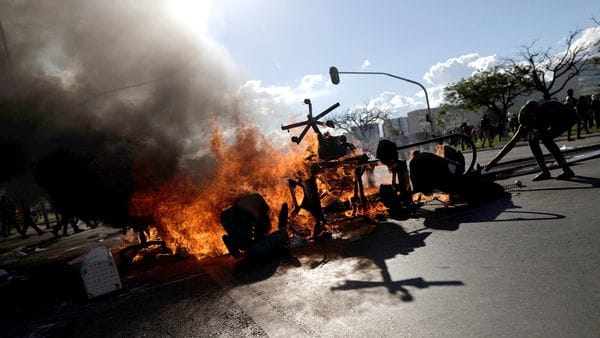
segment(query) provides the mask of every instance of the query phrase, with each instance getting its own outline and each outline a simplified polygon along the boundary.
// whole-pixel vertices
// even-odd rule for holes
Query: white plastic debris
[[[112,254],[104,246],[100,246],[93,249],[85,256],[80,270],[82,279],[89,299],[118,290],[122,288],[121,281]]]
[[[559,148],[561,151],[574,149],[573,147],[569,146],[568,146],[565,144],[564,144]]]

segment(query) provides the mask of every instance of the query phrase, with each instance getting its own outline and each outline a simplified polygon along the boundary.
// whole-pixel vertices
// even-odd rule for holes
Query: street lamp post
[[[413,80],[408,79],[388,73],[382,72],[353,72],[339,71],[336,67],[332,66],[329,70],[331,80],[333,84],[337,85],[340,81],[339,74],[354,74],[377,75],[383,75],[387,76],[408,82],[418,85],[419,87],[423,89],[425,96],[427,108],[427,114],[426,119],[430,124],[432,135],[434,130],[429,101],[428,94],[426,88],[420,83]]]

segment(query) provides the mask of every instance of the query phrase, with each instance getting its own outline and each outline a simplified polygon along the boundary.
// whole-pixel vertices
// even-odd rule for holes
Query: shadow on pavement
[[[340,285],[331,287],[331,291],[346,290],[352,290],[376,287],[385,287],[390,294],[402,293],[401,298],[404,301],[412,301],[413,297],[410,293],[404,286],[411,286],[419,288],[424,288],[435,285],[464,285],[459,281],[426,281],[422,278],[416,278],[397,281],[392,280],[387,266],[385,261],[393,258],[398,255],[408,255],[416,249],[425,246],[425,239],[432,233],[419,231],[407,233],[400,225],[388,222],[377,223],[377,225],[374,232],[367,236],[355,242],[346,241],[339,255],[345,258],[351,257],[364,258],[366,261],[358,265],[357,269],[361,269],[370,263],[375,264],[380,271],[383,281],[378,282],[368,281],[346,280]],[[326,260],[317,265],[325,264]]]
[[[431,232],[421,230],[406,232],[399,224],[385,221],[372,225],[374,230],[357,240],[339,239],[332,239],[316,242],[312,242],[305,246],[293,250],[293,255],[302,258],[304,265],[310,269],[316,269],[336,259],[357,258],[358,262],[353,272],[361,271],[376,266],[381,275],[382,281],[371,281],[345,280],[341,284],[331,287],[331,291],[352,290],[379,287],[385,287],[391,295],[401,293],[401,301],[412,301],[413,297],[406,286],[412,286],[420,289],[432,286],[452,286],[463,285],[462,281],[427,281],[420,277],[405,280],[393,281],[385,261],[400,255],[408,255],[418,248],[425,247],[425,241]],[[257,282],[271,277],[277,273],[285,273],[286,269],[300,266],[300,261],[288,253],[261,258],[247,259],[237,262],[234,271],[234,275],[237,281],[246,284]]]
[[[451,207],[438,208],[433,210],[422,210],[420,212],[425,219],[424,224],[426,228],[439,230],[454,231],[458,229],[460,225],[464,223],[493,222],[526,221],[543,220],[561,219],[565,217],[559,214],[530,211],[517,211],[508,209],[521,209],[521,207],[513,204],[511,195],[507,193],[504,198],[486,204],[473,207],[466,205]],[[502,218],[497,218],[502,214],[518,214],[518,217]]]
[[[465,284],[460,281],[426,281],[421,277],[408,279],[397,281],[385,280],[381,282],[361,281],[348,280],[342,285],[330,288],[332,291],[341,290],[351,290],[376,287],[380,287],[382,286],[387,288],[389,293],[394,294],[401,291],[401,300],[408,302],[414,299],[411,293],[405,288],[402,286],[410,286],[422,289],[432,286],[462,286]]]
[[[576,175],[576,176],[561,181],[570,182],[589,185],[587,186],[568,186],[562,187],[540,188],[527,188],[516,190],[511,190],[514,192],[540,191],[551,191],[570,190],[574,190],[593,189],[600,188],[600,179],[592,177],[580,176]]]
[[[413,233],[407,233],[398,223],[366,221],[355,224],[353,231],[362,230],[362,235],[351,238],[331,238],[320,241],[313,241],[303,246],[287,251],[264,257],[246,258],[235,263],[233,273],[237,280],[243,283],[252,283],[266,279],[278,272],[283,273],[290,268],[296,268],[303,265],[297,257],[301,258],[305,266],[311,269],[316,269],[334,260],[352,257],[359,257],[366,258],[366,264],[374,263],[383,270],[383,276],[389,276],[384,261],[399,255],[408,255],[416,248],[425,246],[425,239],[431,232]],[[358,269],[366,265],[362,264]]]
[[[233,273],[236,279],[240,282],[245,284],[249,284],[265,280],[273,276],[280,267],[284,269],[292,267],[298,267],[302,265],[296,257],[292,256],[290,252],[286,250],[282,250],[282,251],[269,255],[257,257],[248,257],[236,263]]]

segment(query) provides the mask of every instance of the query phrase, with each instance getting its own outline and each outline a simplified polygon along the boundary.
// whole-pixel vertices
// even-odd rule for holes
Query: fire
[[[444,204],[450,204],[452,201],[450,195],[445,193],[434,193],[430,195],[426,195],[421,193],[415,193],[412,197],[414,203],[417,204],[426,203],[431,201],[436,200]]]
[[[197,257],[215,256],[228,253],[221,237],[225,234],[219,219],[222,211],[242,196],[254,191],[263,196],[270,208],[271,225],[277,224],[279,209],[282,203],[288,203],[290,210],[294,208],[289,180],[304,181],[309,179],[311,162],[317,160],[315,153],[317,138],[311,134],[307,139],[308,148],[291,143],[287,151],[278,150],[254,129],[250,127],[239,131],[235,141],[230,145],[219,130],[215,131],[211,143],[211,154],[215,162],[214,170],[204,174],[201,180],[195,179],[192,175],[181,172],[159,186],[139,190],[131,197],[130,206],[132,214],[138,216],[150,216],[155,221],[160,238],[166,241],[168,247],[174,250],[181,249]],[[374,218],[387,213],[387,209],[377,198],[379,191],[377,185],[364,185],[364,200],[357,199],[357,177],[365,178],[366,173],[360,174],[360,166],[343,164],[326,168],[317,173],[316,180],[322,208],[330,207],[332,211],[326,215],[328,225],[335,227],[335,223],[345,218],[361,215]],[[291,219],[290,231],[302,235],[310,234],[315,221],[309,212],[302,210]],[[302,189],[295,189],[297,202],[302,202]]]
[[[276,149],[253,128],[246,128],[240,132],[234,144],[227,145],[221,131],[216,131],[211,143],[212,154],[217,163],[216,169],[200,182],[195,181],[191,176],[181,173],[160,186],[136,192],[131,200],[131,212],[136,215],[149,215],[154,218],[160,230],[161,236],[170,248],[183,248],[197,257],[214,256],[227,252],[221,238],[224,233],[219,220],[220,213],[242,195],[255,191],[262,195],[271,209],[271,222],[276,225],[279,206],[285,202],[290,203],[290,194],[286,179],[293,176],[296,171],[306,168],[301,147],[296,147],[285,153]]]

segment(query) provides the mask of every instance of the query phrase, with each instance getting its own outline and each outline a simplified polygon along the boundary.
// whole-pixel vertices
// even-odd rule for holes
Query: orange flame
[[[206,175],[201,182],[197,182],[189,175],[181,173],[156,188],[137,191],[131,199],[131,211],[135,216],[151,215],[155,220],[163,238],[170,248],[184,248],[190,253],[198,257],[213,256],[228,252],[220,239],[224,233],[219,220],[220,213],[237,199],[250,192],[255,191],[262,195],[271,208],[271,221],[276,225],[278,208],[284,202],[289,202],[290,194],[286,180],[294,175],[296,171],[306,168],[301,147],[296,147],[285,153],[276,149],[253,128],[246,128],[240,131],[234,144],[230,145],[226,143],[220,130],[216,131],[211,143],[211,151],[216,163],[216,169]]]
[[[136,192],[132,197],[130,207],[132,214],[139,216],[152,216],[156,223],[160,236],[172,250],[183,249],[187,252],[200,258],[225,254],[227,250],[222,241],[222,237],[225,233],[219,219],[221,212],[232,204],[239,198],[251,192],[257,192],[264,197],[270,208],[271,224],[277,224],[278,211],[282,203],[288,203],[292,209],[290,189],[288,182],[289,178],[306,180],[309,175],[310,159],[316,159],[317,139],[314,135],[307,135],[306,142],[309,147],[293,145],[286,151],[281,151],[273,147],[256,129],[249,127],[238,131],[237,137],[233,144],[228,144],[221,130],[216,130],[211,141],[211,154],[216,164],[211,172],[203,173],[201,180],[195,180],[192,175],[181,172],[168,181],[157,187],[146,188]],[[322,205],[339,200],[352,206],[352,210],[340,214],[341,218],[360,214],[372,217],[385,213],[386,209],[381,203],[369,203],[367,210],[361,210],[353,197],[355,181],[354,169],[351,165],[326,169],[317,176],[317,183]],[[308,212],[301,210],[292,221],[291,230],[310,234],[314,221]],[[364,192],[367,197],[378,193],[378,188],[366,186]],[[302,200],[302,189],[296,189],[298,202]]]

